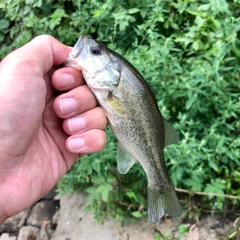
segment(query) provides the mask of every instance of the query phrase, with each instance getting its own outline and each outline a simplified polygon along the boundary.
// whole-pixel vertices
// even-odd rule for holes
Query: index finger
[[[73,68],[68,67],[65,67],[58,69],[53,73],[52,78],[52,84],[56,90],[63,91],[70,90],[84,84],[85,83],[82,74],[82,72]]]

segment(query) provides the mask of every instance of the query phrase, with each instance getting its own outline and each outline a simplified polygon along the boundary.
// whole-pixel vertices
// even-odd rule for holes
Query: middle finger
[[[95,107],[97,104],[96,100],[92,92],[87,85],[83,85],[69,91],[69,92],[59,95],[54,101],[53,106],[54,110],[58,117],[63,118],[68,118],[82,113]]]

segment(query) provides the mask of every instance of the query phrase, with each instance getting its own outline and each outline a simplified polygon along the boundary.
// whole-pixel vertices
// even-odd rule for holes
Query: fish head
[[[82,72],[86,82],[91,89],[98,90],[107,90],[111,91],[115,89],[119,83],[120,73],[120,68],[116,62],[115,58],[112,54],[108,52],[107,48],[101,43],[92,39],[89,39],[83,35],[81,35],[77,42],[70,53],[67,59],[65,60],[64,65],[67,66],[82,70]]]

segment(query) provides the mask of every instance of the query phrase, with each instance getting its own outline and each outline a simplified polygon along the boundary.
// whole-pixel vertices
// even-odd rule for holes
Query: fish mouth
[[[80,70],[82,69],[78,62],[78,59],[83,59],[85,54],[84,47],[86,46],[88,39],[86,36],[82,35],[81,34],[78,40],[69,54],[69,55],[63,63],[64,66],[69,67],[75,68]]]

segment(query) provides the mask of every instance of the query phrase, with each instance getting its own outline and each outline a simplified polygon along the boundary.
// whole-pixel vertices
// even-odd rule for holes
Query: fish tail
[[[168,214],[168,216],[173,217],[180,217],[182,214],[182,209],[179,201],[174,188],[171,184],[171,186],[168,192],[164,193],[160,193],[155,190],[148,187],[148,217],[150,222],[154,223],[161,219],[162,218],[164,214]]]

